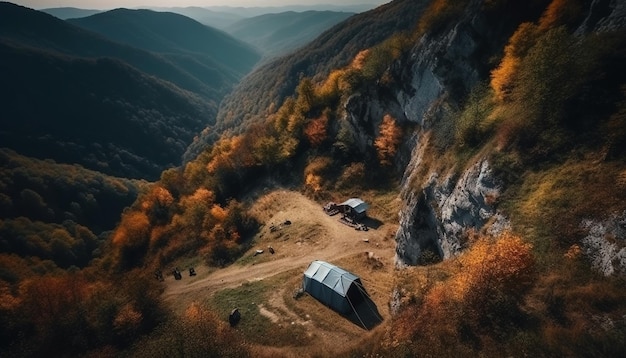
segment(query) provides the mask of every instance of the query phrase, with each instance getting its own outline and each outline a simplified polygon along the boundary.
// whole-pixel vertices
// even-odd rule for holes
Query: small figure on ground
[[[238,308],[236,308],[232,310],[229,316],[229,322],[231,327],[233,327],[238,324],[241,318],[240,312],[239,312]]]

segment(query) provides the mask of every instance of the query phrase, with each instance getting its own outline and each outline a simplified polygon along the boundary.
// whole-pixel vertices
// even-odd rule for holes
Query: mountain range
[[[7,75],[1,86],[4,98],[11,99],[3,109],[2,136],[4,145],[34,157],[81,163],[89,168],[120,176],[153,179],[165,168],[178,165],[186,147],[200,131],[213,122],[220,100],[260,57],[250,46],[180,15],[141,11],[120,10],[84,18],[80,23],[104,31],[109,27],[112,37],[121,37],[134,30],[151,39],[141,48],[132,46],[132,36],[124,44],[37,11],[2,2],[0,14],[0,41],[3,53],[0,63]],[[184,42],[180,37],[184,34],[171,32],[157,36],[160,30],[171,24],[188,31]],[[136,18],[134,27],[130,27],[131,18]],[[225,55],[233,55],[237,60],[233,61]]]
[[[291,11],[272,14],[265,14],[240,20],[224,28],[224,30],[233,36],[255,46],[266,56],[276,57],[306,45],[326,30],[343,21],[354,14],[349,12],[317,11],[295,12]]]

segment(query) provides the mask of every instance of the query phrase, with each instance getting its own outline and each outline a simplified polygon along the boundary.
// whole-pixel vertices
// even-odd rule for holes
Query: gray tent
[[[354,307],[363,300],[365,291],[359,278],[353,274],[332,264],[322,261],[317,260],[312,262],[308,268],[304,273],[303,280],[303,289],[312,296],[324,304],[336,311],[343,314],[347,314],[354,310]]]
[[[343,213],[352,217],[356,219],[361,219],[366,216],[366,212],[369,207],[369,205],[362,200],[358,198],[351,198],[338,205],[341,207]]]

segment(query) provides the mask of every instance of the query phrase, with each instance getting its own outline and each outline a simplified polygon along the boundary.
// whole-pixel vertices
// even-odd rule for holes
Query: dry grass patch
[[[267,304],[272,294],[284,288],[284,282],[298,274],[294,271],[290,271],[265,280],[245,283],[239,287],[220,291],[210,298],[209,304],[216,310],[222,319],[228,321],[228,315],[233,308],[238,308],[241,313],[241,320],[235,328],[251,343],[276,347],[295,346],[302,346],[310,344],[310,338],[305,327],[298,325],[293,325],[281,319],[277,322],[261,312],[261,308],[269,308]]]
[[[582,219],[589,218],[598,218],[602,219],[610,215],[623,210],[626,199],[626,192],[620,187],[619,182],[623,168],[623,164],[616,162],[600,162],[589,159],[568,162],[553,168],[538,172],[525,174],[522,184],[509,206],[510,215],[519,231],[525,232],[528,238],[534,242],[538,248],[544,247],[550,242],[558,243],[564,247],[568,247],[577,242],[581,235],[580,224]]]

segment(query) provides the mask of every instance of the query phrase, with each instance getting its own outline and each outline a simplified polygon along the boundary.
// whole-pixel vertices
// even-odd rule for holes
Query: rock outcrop
[[[493,204],[501,190],[501,186],[494,178],[487,159],[481,159],[459,174],[445,174],[425,169],[430,172],[427,182],[416,182],[415,177],[422,168],[422,157],[427,145],[421,138],[421,134],[431,129],[435,122],[445,120],[446,106],[456,106],[459,98],[470,91],[481,79],[485,64],[475,60],[478,53],[485,50],[485,44],[501,41],[500,35],[489,31],[480,8],[481,1],[471,1],[459,22],[437,36],[424,35],[417,43],[404,63],[395,65],[392,69],[393,75],[404,86],[396,92],[396,98],[407,120],[418,124],[417,133],[413,136],[415,145],[405,171],[401,195],[404,205],[400,213],[400,227],[396,235],[397,249],[396,263],[412,265],[425,263],[424,253],[429,257],[433,253],[444,259],[455,256],[463,247],[463,241],[470,229],[481,230],[486,223],[494,221],[498,223],[497,227],[506,227],[509,222],[495,211]]]
[[[496,56],[502,49],[510,35],[493,29],[506,29],[508,19],[489,18],[483,7],[483,1],[471,0],[459,20],[434,33],[427,33],[418,40],[408,55],[395,62],[388,71],[397,85],[390,100],[388,92],[384,100],[373,91],[350,98],[345,108],[360,146],[365,146],[375,135],[375,129],[384,113],[391,113],[400,120],[414,123],[415,132],[408,136],[397,166],[404,169],[401,192],[403,203],[399,216],[400,227],[396,235],[396,261],[398,265],[416,265],[426,263],[433,253],[443,259],[455,257],[462,249],[469,230],[495,234],[508,228],[509,222],[493,205],[503,189],[494,176],[486,156],[475,159],[463,168],[457,168],[444,173],[425,165],[423,158],[428,146],[429,132],[437,130],[437,124],[444,124],[451,109],[460,108],[462,99],[479,83],[487,79],[490,68],[484,55]],[[589,222],[583,224],[591,231],[584,243],[587,252],[596,266],[606,273],[612,270],[623,270],[625,250],[618,245],[608,245],[602,233],[612,232],[607,223]],[[582,21],[577,34],[610,31],[624,27],[626,23],[626,4],[622,1],[594,0],[587,11],[589,15]],[[543,9],[536,13],[529,14],[535,21]],[[357,127],[366,122],[369,132]],[[519,17],[517,22],[526,21]],[[619,237],[617,232],[611,235]]]
[[[425,263],[424,254],[426,250],[436,253],[443,259],[454,257],[464,248],[464,242],[470,230],[481,231],[489,223],[489,233],[495,235],[509,227],[508,219],[497,213],[493,205],[502,191],[501,185],[492,174],[488,161],[483,159],[464,171],[459,178],[449,175],[441,179],[438,174],[433,172],[426,186],[420,190],[405,185],[401,194],[405,205],[400,214],[400,226],[396,236],[396,263],[414,265]]]
[[[617,274],[626,274],[626,210],[620,215],[616,215],[603,221],[585,220],[581,223],[581,227],[587,231],[587,235],[582,239],[583,252],[589,257],[593,268],[606,276]]]

